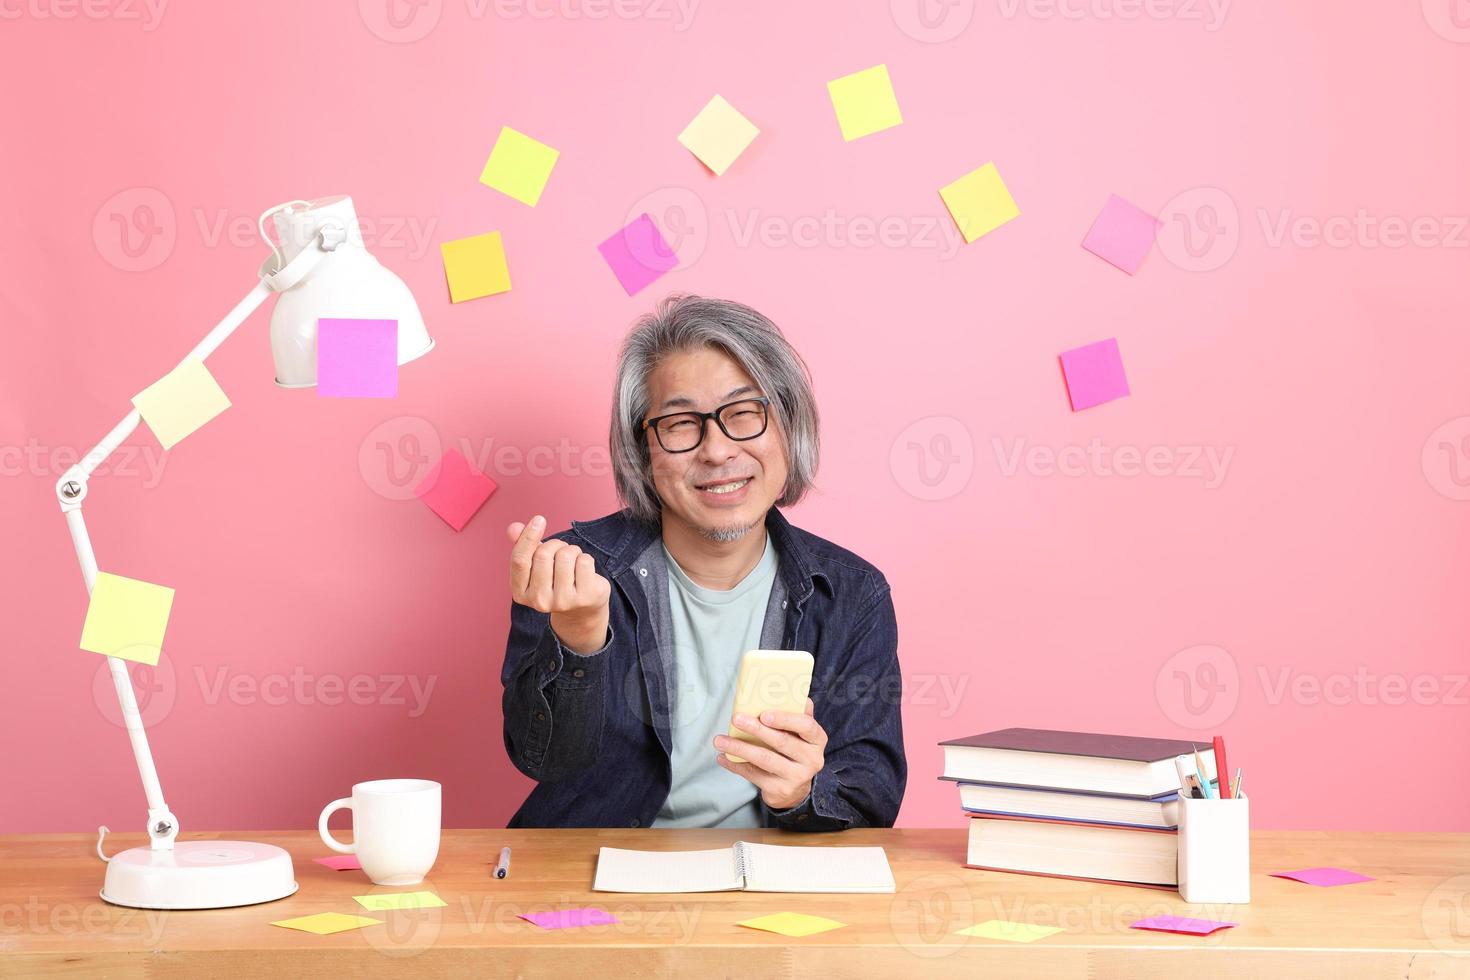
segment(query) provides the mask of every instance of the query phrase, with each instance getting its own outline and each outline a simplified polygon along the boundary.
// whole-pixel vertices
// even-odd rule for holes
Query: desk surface
[[[839,834],[801,835],[772,831],[448,830],[435,868],[421,888],[436,891],[448,907],[374,913],[386,924],[323,937],[270,926],[271,921],[326,911],[362,913],[351,896],[389,889],[374,888],[359,871],[335,872],[311,860],[327,853],[314,832],[194,833],[182,839],[250,839],[278,844],[293,854],[300,890],[288,899],[238,909],[164,912],[112,907],[96,896],[105,874],[90,834],[0,836],[0,976],[94,975],[163,977],[480,975],[585,976],[859,976],[946,975],[1138,977],[1239,976],[1470,977],[1470,834],[1378,834],[1318,832],[1259,832],[1253,835],[1252,903],[1245,906],[1188,906],[1173,892],[963,869],[964,829],[853,830]],[[888,852],[898,887],[894,895],[790,895],[724,892],[689,895],[632,895],[591,891],[597,848],[692,849],[724,846],[740,839],[795,845],[882,845]],[[847,928],[796,940],[736,926],[740,920],[785,909],[819,914],[848,923]],[[993,917],[1062,926],[1066,931],[1033,944],[1021,945],[955,935],[956,930]],[[586,905],[601,907],[622,920],[614,926],[544,931],[517,914]],[[1129,929],[1138,918],[1169,913],[1237,921],[1239,926],[1204,938]],[[1358,885],[1319,888],[1268,876],[1268,872],[1324,865],[1348,867],[1379,879]],[[491,864],[503,845],[513,846],[512,875],[495,881]],[[142,835],[113,835],[108,851],[142,843]]]

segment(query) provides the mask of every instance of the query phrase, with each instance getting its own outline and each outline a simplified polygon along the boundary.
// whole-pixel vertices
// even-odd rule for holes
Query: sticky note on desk
[[[940,189],[940,195],[967,244],[989,233],[1019,216],[1019,209],[993,162],[989,162]]]
[[[1097,216],[1082,243],[1082,247],[1132,276],[1137,271],[1156,238],[1161,222],[1130,202],[1114,194],[1110,195],[1102,210]]]
[[[615,916],[601,909],[588,907],[573,909],[521,914],[518,916],[544,929],[558,929],[610,924],[620,922]]]
[[[678,141],[716,175],[722,175],[759,134],[759,129],[722,97],[716,94],[678,136]]]
[[[496,231],[441,243],[441,254],[452,303],[458,303],[511,290],[511,285],[501,233]]]
[[[1129,395],[1129,388],[1116,338],[1108,339],[1063,352],[1060,357],[1072,410],[1078,411]]]
[[[803,937],[845,927],[845,923],[823,917],[803,913],[781,912],[742,921],[736,924],[744,927],[771,932],[790,937]]]
[[[559,151],[506,125],[501,131],[480,176],[480,182],[530,206],[536,206],[559,156]]]
[[[957,931],[958,935],[973,936],[988,939],[1022,943],[1030,943],[1065,930],[1063,928],[1002,920],[989,920]]]
[[[460,531],[497,488],[497,484],[478,470],[457,450],[449,449],[415,490],[416,496],[455,530]]]
[[[317,396],[322,397],[392,398],[398,394],[398,320],[388,319],[319,318],[317,338]]]
[[[96,576],[90,597],[79,646],[84,650],[156,666],[158,661],[174,595],[174,589],[100,571]]]
[[[427,891],[416,891],[418,892],[384,893],[353,897],[361,906],[370,911],[444,907],[448,905],[435,893]]]
[[[1333,867],[1320,867],[1288,872],[1272,873],[1271,876],[1291,879],[1316,886],[1327,887],[1372,881],[1377,879],[1347,870]]]
[[[133,398],[132,402],[166,451],[229,407],[231,402],[200,359],[189,358]]]
[[[1198,935],[1206,935],[1222,929],[1235,927],[1238,923],[1164,915],[1147,918],[1132,923],[1130,928],[1145,930],[1160,931]]]
[[[334,870],[361,870],[360,859],[354,854],[345,854],[312,859],[316,862]]]
[[[326,912],[307,916],[275,921],[269,924],[286,928],[298,930],[318,935],[326,935],[383,923],[383,920],[365,916],[344,914],[335,912]]]
[[[899,125],[903,122],[886,64],[879,65],[828,82],[828,90],[844,141],[848,142]]]
[[[633,295],[679,264],[677,256],[660,234],[651,217],[645,213],[600,244],[598,249],[628,295]]]

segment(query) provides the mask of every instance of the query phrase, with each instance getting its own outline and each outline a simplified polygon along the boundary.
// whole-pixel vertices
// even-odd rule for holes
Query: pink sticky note
[[[1319,867],[1289,872],[1271,873],[1273,877],[1289,878],[1312,885],[1326,887],[1365,882],[1376,879],[1343,869],[1330,867]]]
[[[1132,923],[1130,928],[1200,935],[1206,935],[1222,929],[1235,927],[1238,923],[1164,915],[1147,918]]]
[[[456,531],[460,531],[497,488],[496,483],[473,467],[465,457],[455,449],[449,449],[415,490],[418,497]]]
[[[596,908],[587,907],[574,909],[522,914],[518,916],[545,929],[556,929],[611,924],[621,921],[606,911]]]
[[[599,245],[598,249],[627,293],[631,296],[678,265],[678,258],[660,234],[651,217],[645,213]]]
[[[353,397],[390,398],[396,396],[398,387],[397,320],[319,318],[318,323],[317,348],[317,395],[324,397]]]
[[[1064,352],[1060,357],[1073,411],[1077,411],[1129,395],[1129,389],[1116,339],[1109,339]]]
[[[1153,243],[1162,223],[1130,202],[1116,195],[1110,195],[1102,210],[1095,219],[1082,243],[1084,248],[1131,275],[1137,271]]]
[[[322,857],[313,859],[315,862],[338,871],[349,870],[361,870],[361,864],[356,854],[347,854]]]

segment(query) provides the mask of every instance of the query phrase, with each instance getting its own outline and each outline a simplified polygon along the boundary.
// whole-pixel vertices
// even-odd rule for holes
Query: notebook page
[[[601,847],[599,853],[593,889],[601,891],[654,893],[676,893],[733,890],[742,888],[742,881],[737,873],[734,848],[707,850],[659,852]]]
[[[771,845],[743,842],[735,846],[742,848],[746,887],[748,891],[826,893],[891,893],[895,891],[895,882],[884,850],[880,847]]]

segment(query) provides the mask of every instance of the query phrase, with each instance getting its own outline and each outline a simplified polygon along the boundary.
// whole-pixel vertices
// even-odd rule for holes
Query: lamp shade
[[[278,385],[291,388],[316,386],[317,380],[317,335],[319,318],[386,319],[397,320],[398,363],[402,365],[427,353],[434,345],[412,293],[398,276],[378,262],[365,246],[351,197],[338,195],[288,207],[272,216],[285,265],[312,242],[322,228],[333,224],[345,232],[345,240],[329,253],[299,282],[279,293],[271,317],[271,341]]]

